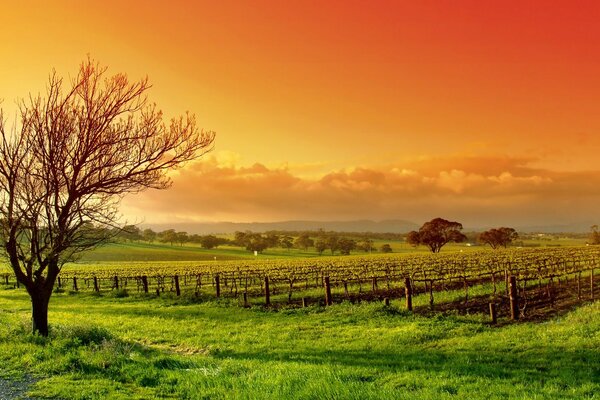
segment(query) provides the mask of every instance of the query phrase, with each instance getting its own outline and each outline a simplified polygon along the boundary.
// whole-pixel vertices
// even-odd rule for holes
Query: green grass
[[[215,249],[206,250],[195,244],[171,245],[156,242],[152,243],[136,242],[124,242],[107,244],[82,255],[79,261],[84,262],[129,261],[193,261],[216,260],[249,259],[260,258],[264,259],[310,257],[319,257],[318,253],[312,248],[305,251],[297,249],[270,248],[257,256],[242,248],[234,246],[221,246]],[[585,245],[585,240],[580,239],[558,238],[554,239],[527,240],[522,243],[526,246],[540,247],[577,246]],[[401,253],[412,254],[429,252],[428,248],[421,246],[416,248],[404,242],[379,240],[374,242],[374,247],[378,249],[385,243],[390,244],[394,253]],[[470,246],[465,243],[456,244],[450,243],[442,248],[442,252],[453,252],[481,250],[485,246]],[[353,255],[369,254],[358,250],[352,251]],[[331,252],[327,249],[322,256],[331,256]],[[375,250],[372,254],[379,254]]]
[[[600,392],[600,303],[588,304],[562,317],[543,323],[523,323],[494,327],[488,326],[484,315],[438,315],[431,317],[409,315],[396,300],[387,308],[378,303],[358,304],[342,303],[326,309],[316,306],[300,309],[267,310],[261,307],[239,308],[234,300],[198,301],[194,299],[132,295],[120,298],[110,295],[60,293],[52,296],[50,317],[52,337],[45,339],[29,334],[29,303],[26,293],[16,290],[0,290],[0,368],[5,376],[31,373],[41,378],[34,388],[32,395],[71,399],[137,399],[164,398],[191,399],[511,399],[597,399]]]
[[[234,246],[221,246],[215,249],[206,250],[195,244],[173,245],[156,242],[152,243],[138,242],[120,242],[107,244],[82,254],[76,263],[130,262],[141,261],[151,262],[156,261],[194,261],[252,259],[281,259],[321,257],[312,247],[306,251],[297,249],[270,248],[257,256],[242,248]],[[585,245],[585,239],[553,238],[544,238],[537,240],[524,240],[524,246],[541,247],[574,246]],[[390,244],[394,253],[406,254],[429,253],[428,249],[424,246],[414,247],[404,242],[395,241],[377,240],[374,245],[377,250],[386,243]],[[456,244],[450,243],[442,248],[442,252],[464,252],[480,250],[488,247],[478,246],[469,246],[465,243]],[[3,260],[0,260],[0,272],[10,270]],[[357,251],[352,251],[352,255],[365,255],[369,253]],[[331,252],[327,249],[322,256],[327,257],[331,256]],[[341,255],[337,251],[335,256],[346,257]],[[378,250],[372,254],[379,254]]]

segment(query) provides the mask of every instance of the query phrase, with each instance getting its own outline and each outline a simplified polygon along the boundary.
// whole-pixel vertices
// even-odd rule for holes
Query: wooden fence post
[[[387,297],[385,297],[384,300],[384,305],[386,306],[390,306],[390,299]]]
[[[592,267],[591,271],[590,280],[590,299],[593,300],[594,300],[594,270]]]
[[[509,280],[510,305],[511,315],[511,320],[519,320],[519,306],[518,289],[516,280],[516,276],[511,276]]]
[[[94,290],[95,292],[99,292],[99,289],[98,280],[96,276],[94,276],[93,279],[94,286]]]
[[[115,289],[119,290],[119,281],[118,276],[114,276],[114,285]]]
[[[176,275],[174,277],[175,288],[176,292],[176,296],[180,296],[181,294],[179,281],[179,277],[180,276]]]
[[[146,275],[145,275],[141,277],[144,293],[148,293],[148,279]]]
[[[215,282],[216,296],[217,298],[220,297],[220,278],[219,274],[216,274],[214,280],[215,278]]]
[[[75,275],[73,278],[73,289],[74,291],[78,291],[77,279]]]
[[[430,310],[432,310],[434,309],[434,305],[433,286],[433,280],[430,280],[429,285],[429,300]]]
[[[496,304],[494,303],[489,303],[489,307],[491,322],[492,324],[496,324],[497,322],[497,317]]]
[[[327,306],[331,306],[332,304],[331,289],[330,282],[330,278],[331,277],[327,276],[325,278],[324,276],[325,296],[325,303]]]
[[[405,277],[405,288],[406,302],[406,306],[407,310],[411,311],[413,310],[412,301],[412,291],[411,280],[408,276],[406,279]]]
[[[305,308],[307,307],[308,303],[306,298],[304,296],[302,299],[302,307]]]
[[[244,292],[243,295],[244,308],[248,308],[249,306],[247,294],[247,292]]]
[[[265,292],[265,305],[268,306],[271,304],[270,299],[269,276],[265,276],[264,280]]]

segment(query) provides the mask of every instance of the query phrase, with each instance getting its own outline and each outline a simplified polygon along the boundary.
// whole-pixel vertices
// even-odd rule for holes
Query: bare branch
[[[211,150],[215,136],[214,132],[198,129],[194,115],[187,113],[166,123],[161,111],[153,104],[148,103],[146,93],[150,86],[147,78],[131,83],[125,74],[107,75],[107,69],[90,59],[80,65],[79,72],[68,85],[54,72],[50,75],[45,96],[30,96],[20,103],[19,128],[8,132],[0,109],[0,221],[3,248],[19,281],[23,283],[34,300],[40,296],[49,298],[61,265],[79,253],[99,245],[109,237],[108,228],[118,225],[118,203],[126,193],[135,193],[150,188],[166,189],[170,183],[167,172],[201,156]]]

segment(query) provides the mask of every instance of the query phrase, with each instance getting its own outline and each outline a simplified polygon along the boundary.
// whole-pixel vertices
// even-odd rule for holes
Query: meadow
[[[196,244],[187,243],[182,246],[155,242],[151,243],[139,242],[121,242],[108,244],[81,255],[78,261],[82,263],[88,263],[112,261],[192,261],[217,260],[249,259],[294,258],[321,257],[312,247],[306,250],[297,249],[269,248],[257,256],[241,247],[225,245],[210,250],[204,249]],[[580,246],[585,245],[586,240],[564,237],[529,239],[522,241],[524,246],[531,247],[549,247]],[[390,244],[394,253],[409,254],[425,254],[430,251],[423,246],[414,247],[405,242],[395,241],[376,240],[373,245],[377,250],[384,244]],[[441,249],[443,253],[480,250],[485,246],[470,246],[464,243],[449,243]],[[368,253],[356,250],[351,253],[357,255],[363,255]],[[331,256],[330,250],[326,250],[322,256]],[[337,251],[336,255],[343,257]],[[379,251],[373,251],[375,255]]]
[[[138,399],[161,398],[196,399],[399,399],[459,399],[595,399],[600,391],[600,303],[587,304],[563,316],[540,323],[519,323],[492,328],[482,314],[419,316],[403,311],[399,302],[393,301],[389,308],[380,303],[340,304],[327,308],[315,306],[274,311],[262,307],[238,308],[226,300],[195,301],[189,298],[102,295],[63,293],[54,295],[50,308],[51,334],[48,340],[30,334],[28,298],[22,291],[12,289],[0,291],[0,357],[3,373],[18,377],[26,372],[40,379],[30,392],[33,396],[69,399]]]
[[[488,315],[474,310],[448,310],[431,313],[406,311],[402,298],[393,298],[387,307],[380,301],[340,301],[328,308],[314,302],[304,309],[295,305],[266,308],[259,298],[248,308],[240,307],[239,299],[186,293],[179,297],[169,291],[158,296],[129,290],[77,291],[62,289],[53,295],[50,306],[51,337],[45,338],[30,334],[30,305],[27,293],[3,283],[0,287],[0,375],[14,379],[33,376],[36,381],[29,394],[39,398],[82,399],[142,399],[163,398],[186,399],[572,399],[598,399],[600,387],[600,305],[586,300],[541,319],[512,323],[503,315],[498,325],[490,325]],[[239,250],[241,258],[256,258],[237,249],[204,250],[190,246],[157,246],[137,244],[116,244],[91,252],[83,267],[92,269],[98,262],[140,261],[139,256],[151,264],[168,258],[184,262],[192,253],[203,253],[209,261],[216,254],[219,261]],[[463,295],[458,288],[436,294],[436,304],[451,303]],[[415,308],[427,309],[428,296],[423,292],[414,297]],[[488,284],[472,288],[471,296],[486,295],[491,290]],[[284,260],[288,251],[276,249],[273,256]],[[290,258],[303,252],[292,249]]]

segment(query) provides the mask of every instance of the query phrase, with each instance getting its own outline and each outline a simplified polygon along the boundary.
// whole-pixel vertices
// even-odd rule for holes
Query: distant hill
[[[141,228],[150,228],[156,231],[160,231],[168,229],[174,229],[178,231],[184,231],[190,234],[215,234],[232,233],[236,231],[244,231],[248,230],[256,232],[262,232],[274,230],[279,231],[311,231],[321,229],[327,231],[350,232],[404,233],[420,228],[417,224],[409,221],[399,220],[385,220],[381,221],[363,220],[354,220],[352,221],[293,221],[238,223],[234,222],[194,223],[152,224],[140,224]]]

